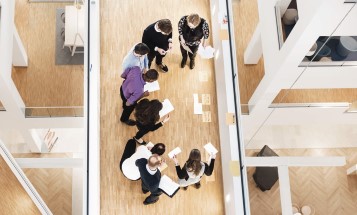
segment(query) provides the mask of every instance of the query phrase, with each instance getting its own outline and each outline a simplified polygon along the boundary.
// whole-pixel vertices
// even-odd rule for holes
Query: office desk
[[[72,53],[72,57],[75,53],[76,47],[84,47],[84,42],[83,38],[85,34],[84,21],[84,6],[83,6],[79,9],[78,10],[75,6],[71,5],[72,6],[66,6],[65,9],[65,39],[64,46],[65,46],[69,47]]]

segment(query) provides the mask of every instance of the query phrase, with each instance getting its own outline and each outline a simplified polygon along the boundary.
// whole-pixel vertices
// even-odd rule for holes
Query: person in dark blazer
[[[142,42],[146,44],[149,47],[150,51],[148,54],[148,61],[149,59],[148,67],[150,68],[152,62],[155,57],[156,59],[156,63],[164,72],[168,72],[168,67],[161,60],[165,57],[167,52],[171,50],[172,46],[172,25],[170,19],[162,19],[150,25],[144,30],[142,38]]]
[[[144,200],[143,204],[145,205],[152,204],[158,201],[159,197],[162,193],[162,192],[159,188],[159,186],[161,178],[161,173],[159,169],[158,168],[161,164],[161,159],[158,154],[154,154],[147,159],[143,158],[136,160],[135,164],[138,166],[142,183],[142,192],[145,194],[150,191],[150,195]]]
[[[175,163],[177,175],[178,175],[179,181],[180,186],[185,190],[187,189],[189,185],[194,185],[195,188],[198,189],[201,187],[200,181],[203,175],[205,175],[210,176],[212,173],[214,168],[214,164],[216,155],[215,154],[211,154],[211,158],[209,164],[206,163],[201,161],[201,154],[199,150],[197,149],[193,149],[190,153],[189,157],[185,164],[184,164],[183,168],[181,168],[175,154],[174,158],[173,159]]]
[[[201,18],[198,14],[191,14],[187,16],[183,16],[180,20],[178,24],[178,28],[180,45],[181,54],[182,54],[181,68],[185,67],[187,59],[187,54],[190,59],[190,69],[193,69],[195,66],[195,59],[199,45],[200,45],[202,39],[202,46],[206,48],[206,41],[209,36],[209,28],[208,24],[205,19]]]

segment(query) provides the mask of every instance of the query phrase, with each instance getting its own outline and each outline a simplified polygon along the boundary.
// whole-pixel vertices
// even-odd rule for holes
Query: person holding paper
[[[147,143],[141,138],[150,131],[154,131],[158,129],[164,125],[169,119],[169,115],[166,115],[161,122],[157,123],[160,119],[159,111],[163,108],[162,104],[159,100],[155,99],[155,100],[142,99],[138,104],[135,109],[135,111],[134,115],[136,119],[136,123],[138,130],[138,131],[134,137],[134,138],[139,144],[144,145]]]
[[[208,24],[205,19],[201,18],[198,14],[190,14],[190,15],[182,17],[179,22],[178,25],[180,48],[182,55],[181,68],[185,67],[187,59],[187,54],[190,59],[190,69],[193,69],[195,66],[195,59],[197,51],[202,39],[202,46],[206,48],[206,41],[209,36],[209,28]]]
[[[160,156],[165,153],[165,145],[162,143],[158,143],[152,146],[147,145],[147,146],[142,145],[136,148],[137,143],[134,139],[130,139],[127,143],[124,150],[120,163],[120,169],[126,178],[130,179],[131,180],[136,180],[140,179],[140,175],[139,170],[135,164],[136,160],[143,158],[144,158],[148,159],[152,154],[156,154]]]
[[[148,58],[147,54],[148,54],[150,50],[148,46],[146,44],[142,43],[139,43],[130,49],[129,53],[125,56],[123,61],[122,64],[122,73],[128,68],[136,66],[140,67],[141,71],[144,73],[148,70],[149,66],[148,65]]]
[[[166,53],[172,49],[172,25],[170,19],[162,19],[150,25],[144,30],[142,38],[142,42],[146,44],[149,47],[150,51],[148,54],[148,61],[149,59],[148,67],[150,68],[152,61],[156,56],[156,63],[164,72],[168,72],[168,67],[161,61],[166,55]]]
[[[162,193],[162,191],[160,191],[159,186],[161,178],[161,173],[159,169],[158,168],[160,165],[162,161],[160,157],[159,156],[154,154],[147,159],[143,158],[136,160],[135,164],[139,169],[140,174],[142,182],[142,192],[145,194],[150,191],[151,194],[147,197],[143,203],[145,205],[152,204],[158,201],[159,197]]]
[[[179,178],[179,183],[182,188],[186,191],[189,185],[194,185],[195,188],[198,189],[201,187],[200,181],[202,177],[204,174],[208,176],[212,174],[214,168],[214,164],[216,155],[215,154],[211,154],[210,164],[201,161],[201,154],[199,150],[197,149],[193,149],[190,153],[189,158],[184,165],[182,169],[181,168],[175,154],[173,157],[175,163],[176,169],[177,174]]]
[[[154,69],[149,70],[143,74],[139,66],[127,68],[121,76],[121,77],[125,79],[120,89],[120,94],[123,101],[123,111],[121,116],[120,121],[130,126],[133,126],[137,123],[134,121],[129,119],[131,114],[134,110],[138,100],[144,97],[150,96],[148,91],[144,91],[144,85],[148,82],[153,82],[157,80],[159,76],[158,72]]]

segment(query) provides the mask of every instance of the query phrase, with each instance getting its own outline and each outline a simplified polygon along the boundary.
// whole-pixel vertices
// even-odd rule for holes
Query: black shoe
[[[142,203],[145,205],[147,205],[156,203],[159,199],[158,197],[157,199],[151,202],[147,202],[146,200]]]
[[[195,60],[193,59],[194,60],[190,60],[190,69],[192,70],[195,66]]]
[[[183,188],[183,189],[185,192],[188,188],[188,186],[184,187]]]
[[[197,189],[199,189],[201,186],[200,182],[196,183],[195,183],[194,187]]]
[[[130,126],[135,126],[136,125],[136,121],[130,119],[126,121],[121,121],[124,123]]]
[[[142,142],[138,142],[140,141],[138,140],[134,137],[132,138],[140,145],[146,145],[147,143],[143,140]]]
[[[149,190],[146,190],[142,189],[143,194],[145,194],[149,192]]]
[[[183,58],[181,62],[181,68],[184,68],[186,64],[187,58]]]
[[[166,73],[167,72],[170,70],[168,68],[165,64],[161,63],[163,64],[158,64],[158,65],[161,69],[162,70]]]

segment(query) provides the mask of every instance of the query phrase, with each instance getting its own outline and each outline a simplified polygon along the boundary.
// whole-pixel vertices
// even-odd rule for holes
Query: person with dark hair
[[[136,124],[135,121],[129,119],[131,114],[135,108],[137,101],[143,97],[149,96],[149,92],[147,91],[144,92],[144,86],[147,82],[151,83],[157,80],[159,75],[155,69],[151,69],[147,71],[147,72],[143,74],[138,66],[127,68],[121,76],[121,77],[125,79],[120,89],[120,94],[123,101],[123,111],[119,121],[126,123],[128,125],[133,126]]]
[[[152,204],[158,201],[159,197],[162,193],[159,188],[159,186],[161,178],[161,173],[159,169],[157,168],[161,165],[162,161],[162,160],[160,156],[154,154],[147,159],[143,158],[136,160],[135,164],[139,169],[140,174],[142,182],[142,192],[145,194],[150,191],[150,195],[147,197],[143,203],[145,205]]]
[[[190,153],[188,160],[187,160],[182,169],[181,169],[178,161],[175,154],[173,158],[176,167],[176,171],[179,179],[179,183],[181,187],[185,190],[189,187],[187,186],[194,184],[195,188],[198,189],[201,187],[200,181],[202,177],[204,174],[208,176],[212,174],[214,168],[214,164],[216,155],[215,154],[211,154],[211,158],[209,164],[206,163],[201,161],[201,154],[199,150],[197,149],[193,149]]]
[[[124,57],[122,65],[122,72],[123,72],[128,68],[136,66],[140,67],[141,70],[144,74],[149,68],[148,63],[148,59],[147,54],[148,54],[150,50],[148,46],[146,44],[142,43],[139,43],[135,45],[135,46],[131,48],[128,54]]]
[[[172,25],[170,19],[162,19],[150,25],[144,30],[142,38],[142,42],[146,44],[149,47],[150,51],[148,54],[148,61],[149,59],[148,67],[150,68],[152,61],[156,56],[156,63],[164,72],[168,72],[168,68],[162,61],[168,51],[172,49]]]
[[[195,59],[197,52],[199,46],[203,37],[202,43],[202,47],[206,47],[206,41],[209,36],[209,28],[208,24],[205,19],[201,18],[198,14],[191,14],[187,16],[183,16],[180,20],[178,24],[179,37],[181,54],[182,54],[181,68],[185,67],[187,59],[187,54],[190,59],[190,69],[193,69],[195,66]]]
[[[156,154],[160,156],[164,154],[165,150],[165,146],[163,143],[159,143],[155,144],[152,148],[143,145],[139,146],[136,148],[137,143],[134,139],[130,139],[127,143],[124,150],[120,163],[120,169],[126,178],[130,179],[131,180],[136,180],[140,179],[140,175],[139,170],[135,164],[135,161],[139,159],[144,158],[148,159],[152,154]]]
[[[160,119],[160,117],[159,113],[163,106],[161,102],[160,101],[156,99],[154,100],[142,99],[136,106],[134,115],[136,120],[136,125],[138,129],[138,131],[134,137],[134,138],[139,144],[144,145],[147,143],[141,138],[150,131],[154,131],[163,126],[169,119],[169,115],[165,116],[163,120],[161,122],[157,123]]]

